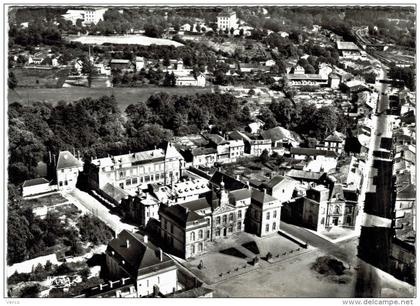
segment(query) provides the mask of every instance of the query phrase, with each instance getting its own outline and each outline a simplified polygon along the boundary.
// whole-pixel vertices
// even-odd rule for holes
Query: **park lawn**
[[[14,90],[8,90],[8,103],[10,104],[16,102],[23,104],[35,102],[45,102],[55,104],[59,101],[63,101],[70,102],[89,97],[95,99],[106,95],[110,95],[114,94],[121,110],[124,111],[128,105],[141,101],[145,101],[152,95],[156,93],[163,92],[172,95],[187,95],[199,93],[207,93],[211,91],[211,88],[191,87],[159,87],[153,86],[155,87],[123,88],[94,88],[80,87],[58,88],[24,88],[19,87]]]

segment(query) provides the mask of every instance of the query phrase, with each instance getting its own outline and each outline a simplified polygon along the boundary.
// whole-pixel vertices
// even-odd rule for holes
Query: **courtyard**
[[[257,270],[262,266],[271,265],[271,263],[277,262],[291,258],[307,252],[313,249],[311,246],[306,249],[282,236],[278,234],[274,234],[267,237],[258,237],[254,235],[243,232],[221,240],[209,243],[207,249],[207,253],[189,260],[185,262],[185,266],[192,272],[208,284],[212,284]]]

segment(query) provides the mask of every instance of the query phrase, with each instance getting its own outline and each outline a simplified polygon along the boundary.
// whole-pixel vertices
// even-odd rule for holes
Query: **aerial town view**
[[[5,6],[5,122],[6,128],[4,198],[5,248],[5,298],[264,298],[392,298],[410,305],[416,296],[416,13],[415,5],[385,6],[176,5],[36,5]]]

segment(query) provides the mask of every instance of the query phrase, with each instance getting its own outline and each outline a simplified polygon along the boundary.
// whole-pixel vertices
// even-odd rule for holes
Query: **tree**
[[[265,107],[260,110],[260,115],[259,113],[258,118],[264,122],[264,129],[270,129],[278,125],[278,124],[272,112],[269,108]]]
[[[13,90],[17,87],[18,83],[18,82],[14,73],[15,72],[10,71],[9,73],[8,84],[9,89]]]
[[[231,27],[230,30],[230,34],[233,35],[234,31],[235,31],[233,27]]]
[[[269,161],[269,154],[267,149],[264,149],[262,153],[259,158],[259,159],[261,163],[265,163]]]

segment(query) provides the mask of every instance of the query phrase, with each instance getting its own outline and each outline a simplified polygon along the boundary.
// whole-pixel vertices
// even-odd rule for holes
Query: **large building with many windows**
[[[152,150],[102,158],[92,160],[88,170],[88,176],[91,187],[102,190],[108,184],[113,185],[135,194],[137,190],[147,188],[147,184],[154,183],[170,184],[173,182],[178,182],[185,167],[184,159],[172,144],[168,143],[166,149],[156,149]]]
[[[219,30],[230,30],[231,28],[236,29],[238,28],[238,20],[236,14],[236,12],[232,11],[222,11],[217,17],[217,25]]]
[[[246,188],[228,191],[222,182],[220,188],[213,187],[213,190],[196,200],[172,206],[161,205],[159,213],[161,224],[160,233],[162,241],[177,255],[187,258],[202,254],[207,251],[208,242],[232,236],[236,233],[246,231],[262,237],[277,232],[280,226],[281,205],[279,200],[263,191]]]

